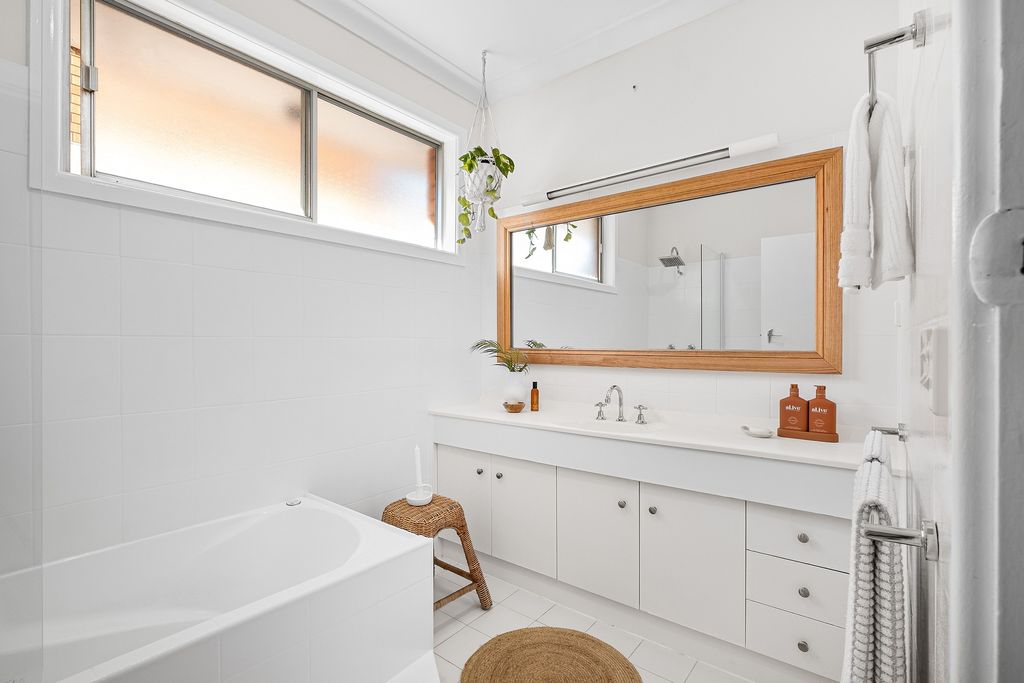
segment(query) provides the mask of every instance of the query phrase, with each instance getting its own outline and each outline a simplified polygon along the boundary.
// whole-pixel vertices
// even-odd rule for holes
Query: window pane
[[[591,279],[598,280],[600,275],[600,218],[594,218],[573,222],[572,238],[568,242],[564,239],[568,233],[568,226],[563,224],[557,227],[557,245],[556,264],[557,272]]]
[[[317,222],[362,233],[368,233],[434,248],[437,222],[437,153],[434,147],[321,98],[318,105],[317,168]]]
[[[536,228],[513,233],[512,238],[512,266],[552,273],[553,255],[552,247],[553,243],[553,232],[546,242],[547,231],[554,228]],[[533,241],[532,247],[530,241],[532,235]]]
[[[301,184],[301,90],[284,82],[104,4],[95,3],[95,61],[100,73],[100,86],[95,97],[96,171],[296,214],[303,214]]]

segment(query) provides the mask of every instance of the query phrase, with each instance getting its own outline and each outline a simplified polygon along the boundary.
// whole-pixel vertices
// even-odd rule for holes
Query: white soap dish
[[[774,434],[773,430],[764,428],[750,427],[746,425],[742,425],[741,430],[749,436],[756,438],[771,438]]]

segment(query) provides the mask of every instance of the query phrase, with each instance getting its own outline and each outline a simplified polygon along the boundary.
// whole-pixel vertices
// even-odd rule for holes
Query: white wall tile
[[[46,249],[42,251],[42,333],[47,334],[114,335],[120,332],[119,259],[111,256],[77,252]]]
[[[253,232],[245,229],[201,222],[196,222],[193,233],[193,262],[197,265],[234,269],[248,269],[252,267],[254,259],[254,249]]]
[[[254,340],[254,366],[255,396],[256,400],[274,400],[300,397],[307,393],[306,373],[303,358],[303,344],[301,339],[261,338]]]
[[[4,553],[0,554],[0,576],[33,565],[33,513],[28,513],[0,517],[0,548],[4,548]]]
[[[0,517],[27,512],[32,509],[34,485],[33,464],[33,442],[32,427],[27,425],[0,428]]]
[[[30,256],[28,247],[8,244],[0,244],[0,334],[26,334],[31,331],[30,312]]]
[[[191,410],[160,412],[126,415],[122,418],[122,438],[124,473],[124,486],[126,491],[141,489],[187,480],[195,476],[196,449],[194,415]]]
[[[258,274],[253,279],[254,315],[254,332],[256,336],[289,337],[302,335],[302,281],[299,277],[271,274]]]
[[[121,343],[121,364],[122,410],[126,413],[133,413],[191,408],[194,402],[193,359],[193,341],[189,338],[161,337],[123,337]]]
[[[128,208],[123,208],[121,216],[122,239],[121,246],[121,254],[127,257],[191,264],[193,251],[193,226],[191,222],[171,215]]]
[[[44,423],[42,430],[42,507],[52,507],[120,494],[122,485],[121,424],[120,416],[92,419]]]
[[[21,155],[0,151],[0,242],[25,245],[29,244],[30,226],[30,204],[29,200],[27,158]]]
[[[32,417],[32,352],[31,337],[27,335],[0,335],[0,426],[28,423]]]
[[[749,375],[737,373],[733,374],[723,373],[718,379],[716,407],[719,414],[728,415],[758,417],[769,417],[771,398],[771,390],[770,379],[768,375]]]
[[[253,362],[253,340],[249,338],[242,339],[232,338],[198,338],[193,341],[195,372],[195,402],[197,406],[210,406],[253,401],[254,391]]]
[[[120,213],[118,208],[111,205],[54,194],[44,194],[42,198],[41,228],[42,232],[42,246],[51,248],[117,255],[120,249]]]
[[[63,420],[113,415],[120,412],[120,342],[119,338],[97,337],[47,336],[42,338],[41,379],[42,420]]]
[[[202,477],[221,474],[259,466],[266,461],[265,452],[260,442],[261,426],[259,422],[260,412],[256,404],[199,409],[195,411],[196,449],[196,475]]]
[[[123,335],[168,336],[186,336],[192,334],[193,314],[193,292],[191,267],[186,265],[131,259],[122,259],[121,270],[121,327]]]
[[[197,522],[195,507],[195,481],[183,481],[172,484],[125,493],[123,497],[123,513],[124,541],[126,542],[182,528]]]
[[[122,537],[122,502],[120,496],[115,496],[58,507],[46,508],[43,512],[43,526],[42,553],[44,562],[80,554],[119,543]]]
[[[243,271],[202,267],[197,267],[194,271],[194,334],[198,337],[218,336],[227,337],[251,336],[253,332],[254,289],[255,275]]]

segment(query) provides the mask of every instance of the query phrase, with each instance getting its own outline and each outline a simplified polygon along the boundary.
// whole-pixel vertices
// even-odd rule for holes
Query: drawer
[[[841,571],[849,571],[851,522],[845,519],[748,502],[747,509],[747,549]]]
[[[844,628],[847,608],[848,574],[829,569],[801,563],[768,555],[746,551],[746,598],[751,600]]]
[[[833,680],[839,680],[842,666],[844,642],[844,629],[748,600],[746,624],[746,648]],[[806,650],[801,650],[801,643]]]

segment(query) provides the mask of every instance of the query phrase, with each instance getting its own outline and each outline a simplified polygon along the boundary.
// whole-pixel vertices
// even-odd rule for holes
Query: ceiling
[[[498,2],[464,0],[301,0],[303,3],[473,102],[478,98],[481,51],[488,50],[488,90],[492,101],[527,91],[729,5],[739,0],[521,0]]]

